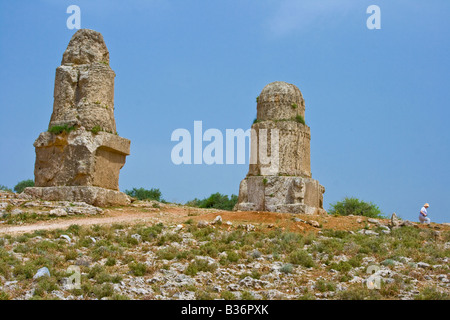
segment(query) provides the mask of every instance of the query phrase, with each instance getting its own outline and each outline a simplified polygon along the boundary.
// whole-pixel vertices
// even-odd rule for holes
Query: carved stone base
[[[39,135],[34,144],[36,153],[35,170],[35,186],[40,187],[73,186],[95,186],[119,191],[119,176],[120,170],[125,163],[126,157],[130,152],[130,140],[105,132],[99,132],[95,134],[82,128],[80,128],[69,133],[54,134],[49,132],[44,132]]]
[[[264,211],[294,213],[298,213],[313,214],[317,213],[321,214],[326,212],[323,208],[323,194],[325,191],[324,187],[320,185],[318,181],[310,178],[305,178],[293,176],[249,176],[241,181],[238,202],[234,209],[244,211]]]

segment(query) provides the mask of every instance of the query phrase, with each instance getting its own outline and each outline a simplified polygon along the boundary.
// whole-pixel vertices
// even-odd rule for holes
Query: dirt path
[[[207,214],[211,214],[212,209],[204,209],[166,206],[162,210],[145,207],[127,207],[104,210],[103,214],[94,216],[79,216],[60,218],[44,221],[39,221],[17,225],[12,225],[0,224],[0,235],[5,234],[9,234],[13,235],[18,234],[28,233],[41,230],[46,230],[65,229],[72,225],[88,226],[93,225],[107,225],[124,223],[125,224],[132,224],[147,223],[152,224],[161,222],[166,223],[181,223],[189,218],[193,214],[192,218],[197,218],[193,220],[198,220],[200,216]],[[216,215],[221,214],[220,211]]]
[[[296,232],[307,232],[312,231],[316,232],[323,228],[325,229],[346,230],[357,230],[363,227],[365,223],[361,223],[362,217],[339,217],[307,215],[296,215],[294,216],[304,220],[316,220],[321,224],[321,228],[317,228],[303,222],[295,222],[290,214],[267,212],[237,212],[208,209],[203,209],[172,206],[158,209],[127,207],[105,210],[103,214],[95,216],[88,216],[68,218],[61,218],[45,221],[41,221],[19,225],[10,225],[0,224],[0,235],[5,234],[9,234],[13,235],[17,234],[28,233],[40,230],[45,230],[66,229],[71,225],[90,226],[88,225],[134,224],[145,223],[152,224],[161,222],[166,223],[182,223],[189,219],[196,221],[203,220],[211,222],[216,216],[221,215],[224,222],[229,221],[246,224],[251,223],[277,226],[285,230]],[[442,230],[450,230],[450,226],[439,225],[433,224],[435,229]],[[425,226],[417,226],[421,228],[425,228]]]
[[[0,234],[18,234],[32,232],[39,230],[46,230],[65,229],[74,224],[83,226],[100,224],[99,225],[122,223],[133,224],[137,223],[152,222],[158,217],[158,213],[143,213],[135,214],[127,212],[115,212],[109,213],[100,216],[90,217],[81,217],[59,219],[48,221],[40,221],[35,223],[20,225],[0,225]]]

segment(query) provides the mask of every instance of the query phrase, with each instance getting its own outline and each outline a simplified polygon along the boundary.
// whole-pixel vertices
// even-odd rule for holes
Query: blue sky
[[[300,87],[306,102],[306,122],[311,128],[311,174],[327,189],[324,198],[325,208],[348,195],[376,203],[387,216],[395,212],[403,218],[416,221],[421,205],[430,202],[429,214],[433,222],[449,222],[450,160],[449,105],[450,97],[450,37],[450,2],[446,0],[414,1],[351,0],[231,0],[227,1],[183,0],[78,1],[74,0],[0,1],[0,149],[0,184],[12,187],[20,180],[32,178],[35,158],[33,142],[47,128],[52,110],[55,69],[60,65],[63,53],[74,31],[66,27],[67,7],[74,3],[81,8],[81,27],[101,31],[110,52],[110,64],[115,73],[115,114],[118,134],[131,140],[131,154],[121,172],[120,186],[122,190],[134,187],[159,188],[166,200],[178,202],[204,197],[214,192],[237,194],[240,181],[248,172],[248,165],[173,165],[170,156],[175,143],[169,139],[176,128],[185,128],[192,132],[195,119],[203,121],[203,129],[216,128],[225,133],[226,129],[249,128],[256,115],[255,99],[266,84],[275,81],[286,81]],[[381,30],[368,30],[366,8],[373,3],[381,8]]]

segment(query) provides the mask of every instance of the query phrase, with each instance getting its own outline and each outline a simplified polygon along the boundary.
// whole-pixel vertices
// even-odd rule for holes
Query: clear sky
[[[134,187],[159,188],[166,200],[183,203],[196,197],[203,198],[215,192],[237,195],[240,182],[248,172],[248,164],[232,165],[174,165],[171,160],[171,150],[177,144],[170,139],[174,129],[185,128],[192,132],[195,119],[203,121],[203,129],[249,129],[256,115],[256,98],[266,84],[275,81],[286,81],[299,87],[306,101],[306,122],[311,128],[311,174],[326,188],[324,208],[348,195],[376,203],[385,215],[395,212],[403,218],[417,221],[418,212],[425,202],[430,202],[429,215],[433,222],[449,222],[450,174],[449,104],[450,98],[450,0],[420,0],[230,0],[226,1],[190,0],[69,0],[24,0],[18,1],[0,0],[0,183],[11,188],[20,180],[33,178],[35,156],[33,142],[47,128],[52,110],[55,69],[60,65],[63,53],[74,31],[67,28],[67,6],[74,4],[81,8],[81,27],[101,31],[110,52],[110,64],[115,73],[115,115],[119,135],[131,140],[131,153],[120,175],[120,190]],[[381,10],[381,30],[369,30],[366,25],[368,5],[378,5]]]

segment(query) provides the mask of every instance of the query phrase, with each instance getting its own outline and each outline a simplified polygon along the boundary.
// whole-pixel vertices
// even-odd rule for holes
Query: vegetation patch
[[[224,210],[232,210],[236,204],[239,196],[233,194],[230,198],[228,195],[223,195],[219,193],[214,193],[208,197],[201,200],[196,198],[186,203],[187,207],[188,206],[203,208],[212,208]]]
[[[373,218],[386,218],[382,214],[380,210],[377,205],[376,205],[371,202],[368,203],[353,197],[347,197],[343,200],[330,205],[331,207],[328,214],[342,216],[355,215],[368,217]]]
[[[62,125],[55,125],[48,129],[48,132],[58,135],[64,132],[66,133],[70,133],[72,131],[76,130],[76,126],[70,126],[66,124]]]
[[[141,187],[142,188],[134,188],[130,190],[125,190],[124,192],[128,195],[132,197],[136,198],[140,200],[152,200],[161,201],[161,197],[162,195],[160,190],[155,188],[149,189],[145,189]]]

